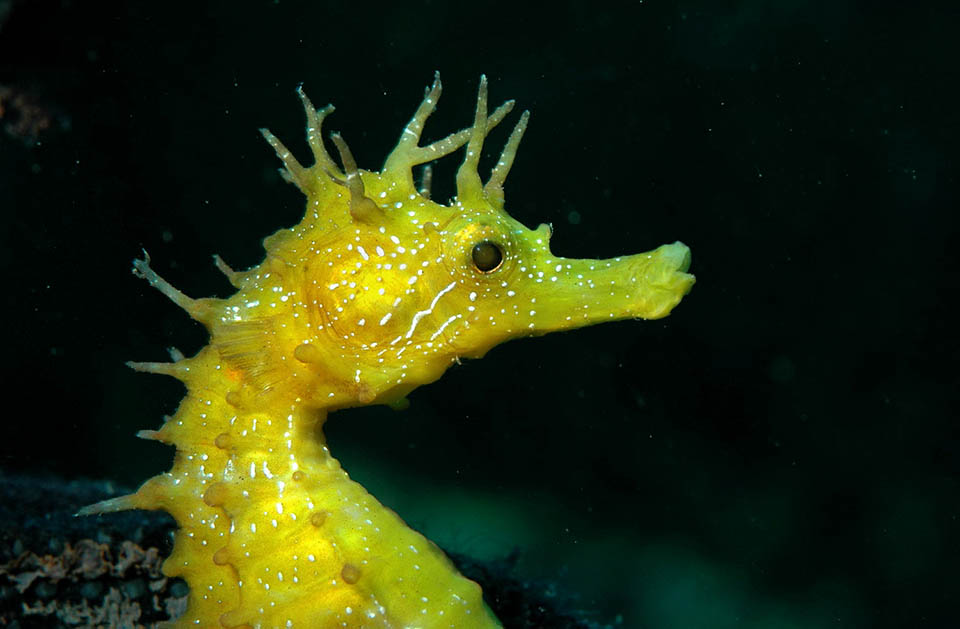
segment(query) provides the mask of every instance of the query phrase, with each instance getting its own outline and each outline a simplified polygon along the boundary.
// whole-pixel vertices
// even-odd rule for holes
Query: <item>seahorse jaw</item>
[[[663,245],[652,252],[630,257],[644,261],[638,269],[639,273],[634,276],[653,292],[663,298],[659,301],[651,299],[651,304],[658,302],[658,306],[639,316],[645,319],[655,319],[667,316],[685,295],[689,293],[696,280],[695,276],[687,272],[690,267],[692,258],[690,248],[681,242],[677,241],[671,244]],[[675,299],[668,299],[672,295]]]
[[[633,317],[651,320],[666,317],[672,310],[692,288],[696,280],[695,276],[687,272],[691,264],[691,253],[689,247],[678,241],[668,245],[663,245],[650,254],[642,254],[641,259],[646,261],[638,270],[639,274],[635,276],[644,287],[644,300]]]

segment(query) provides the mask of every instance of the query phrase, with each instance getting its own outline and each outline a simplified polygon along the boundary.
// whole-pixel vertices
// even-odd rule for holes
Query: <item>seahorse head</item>
[[[302,224],[266,239],[267,251],[297,275],[303,312],[294,328],[295,359],[352,389],[344,400],[393,402],[417,386],[437,379],[449,365],[463,357],[478,357],[505,340],[625,318],[653,319],[666,316],[694,284],[694,277],[686,273],[690,260],[689,248],[678,242],[645,253],[604,260],[584,260],[559,257],[550,252],[551,226],[528,229],[505,211],[503,186],[529,118],[524,112],[486,183],[476,168],[486,134],[513,108],[510,101],[487,116],[487,81],[482,78],[474,121],[470,127],[427,146],[418,145],[423,125],[441,95],[438,77],[379,173],[358,169],[344,139],[336,133],[332,137],[343,167],[338,167],[326,151],[321,136],[321,123],[332,107],[317,111],[301,92],[307,116],[308,138],[316,163],[305,169],[271,133],[263,132],[285,164],[284,175],[308,196],[307,212]],[[428,166],[420,189],[414,185],[412,168],[444,156],[466,144],[466,156],[456,175],[457,195],[447,206],[430,199]]]

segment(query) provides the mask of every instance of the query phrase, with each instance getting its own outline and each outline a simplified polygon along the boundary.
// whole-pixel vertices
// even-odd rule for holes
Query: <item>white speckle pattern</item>
[[[164,282],[141,260],[134,269],[211,329],[211,344],[192,359],[173,353],[174,366],[190,393],[160,435],[178,447],[173,471],[144,486],[137,499],[172,511],[180,527],[174,558],[164,568],[187,575],[192,593],[183,622],[203,626],[246,624],[255,627],[384,627],[389,616],[394,626],[493,627],[476,585],[459,576],[440,553],[348,477],[317,434],[329,411],[372,403],[399,404],[410,390],[436,379],[461,357],[476,357],[509,338],[614,319],[665,316],[693,281],[684,274],[686,247],[670,244],[652,253],[603,261],[557,259],[549,250],[549,226],[528,230],[503,211],[503,184],[527,117],[516,129],[485,188],[476,170],[484,136],[501,110],[472,128],[427,146],[419,146],[420,132],[440,93],[437,82],[405,130],[381,173],[357,170],[341,136],[332,136],[341,158],[333,160],[324,147],[321,122],[331,109],[316,111],[303,96],[315,166],[304,167],[269,133],[264,134],[284,162],[288,179],[308,194],[304,221],[265,240],[267,260],[249,271],[237,273],[216,262],[239,291],[228,299],[190,300]],[[411,167],[439,158],[466,144],[467,157],[457,176],[457,197],[445,207],[412,189]],[[503,257],[498,267],[480,270],[474,264],[474,246],[482,241],[495,244]],[[389,588],[376,583],[388,574]]]

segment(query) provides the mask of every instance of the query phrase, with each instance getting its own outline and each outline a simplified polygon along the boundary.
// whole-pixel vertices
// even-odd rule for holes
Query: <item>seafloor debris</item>
[[[186,587],[182,584],[173,584],[160,573],[161,559],[157,547],[144,549],[128,540],[121,541],[117,552],[116,546],[87,539],[82,539],[73,544],[65,543],[61,553],[40,555],[26,550],[13,560],[0,566],[0,578],[4,579],[4,598],[20,595],[21,599],[20,624],[25,627],[34,619],[47,626],[54,622],[68,626],[93,626],[130,627],[141,626],[149,619],[176,617],[186,603]],[[4,623],[4,614],[0,611],[0,623]]]
[[[77,518],[72,515],[81,504],[114,493],[115,489],[102,484],[4,476],[0,473],[0,626],[39,627],[154,627],[161,621],[177,617],[185,607],[188,590],[184,581],[166,578],[161,572],[162,554],[168,552],[171,522],[164,514],[143,512],[131,514],[133,518]]]
[[[54,126],[55,116],[50,107],[46,106],[36,94],[28,90],[20,88],[14,85],[0,85],[0,123],[7,135],[21,140],[29,144],[34,144],[41,134]]]

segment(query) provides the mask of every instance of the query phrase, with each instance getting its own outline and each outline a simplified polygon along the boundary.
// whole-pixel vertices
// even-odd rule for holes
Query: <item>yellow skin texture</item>
[[[679,242],[642,254],[607,260],[576,260],[557,257],[549,251],[550,227],[528,230],[504,212],[502,187],[528,119],[523,114],[487,184],[481,182],[476,165],[486,133],[513,107],[509,102],[487,117],[485,78],[481,83],[473,125],[425,148],[418,146],[421,129],[441,94],[438,77],[380,173],[358,170],[343,139],[333,136],[343,167],[338,167],[323,146],[320,126],[332,106],[317,112],[301,92],[315,165],[304,168],[273,135],[263,132],[285,165],[284,175],[305,193],[308,205],[302,223],[265,239],[266,260],[247,272],[235,272],[216,260],[238,291],[230,299],[189,299],[150,269],[148,259],[135,261],[134,270],[208,328],[211,342],[194,357],[175,356],[173,363],[131,363],[137,370],[172,375],[184,382],[188,392],[175,415],[158,430],[139,434],[177,447],[172,471],[150,479],[134,494],[86,507],[83,514],[138,508],[167,510],[178,522],[174,551],[164,564],[164,573],[185,578],[190,588],[189,605],[175,627],[499,628],[476,584],[460,575],[441,551],[352,481],[328,451],[321,430],[329,411],[372,403],[399,405],[413,388],[433,381],[462,357],[478,357],[504,340],[612,320],[665,317],[693,285],[687,248]],[[457,197],[447,207],[414,186],[412,167],[447,155],[466,143],[467,156],[457,175]],[[473,250],[480,242],[492,243],[503,259],[494,269],[478,269]]]

